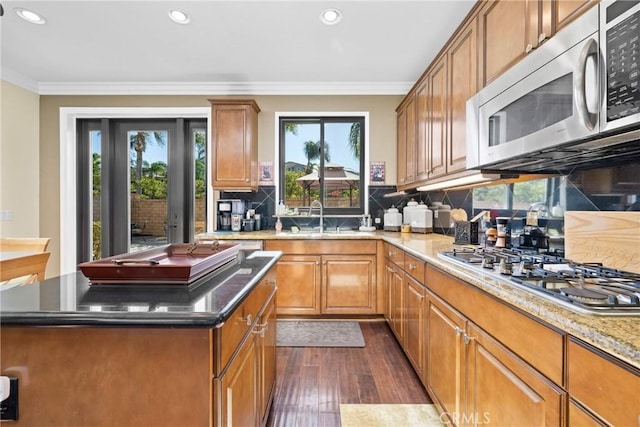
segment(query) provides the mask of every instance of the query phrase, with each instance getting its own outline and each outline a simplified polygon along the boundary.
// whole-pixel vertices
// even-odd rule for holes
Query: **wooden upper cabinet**
[[[407,135],[406,131],[407,125],[407,117],[406,106],[401,106],[397,111],[397,186],[400,187],[407,183]]]
[[[428,78],[423,78],[417,89],[415,97],[416,109],[416,159],[415,163],[416,173],[416,181],[421,181],[428,178],[430,161],[429,154],[429,147],[430,143],[429,132],[429,93]]]
[[[436,62],[428,75],[430,89],[429,94],[430,115],[429,118],[429,132],[430,142],[429,161],[430,165],[429,176],[431,178],[446,174],[446,157],[448,141],[447,126],[448,95],[447,74],[447,56],[443,55]]]
[[[402,187],[410,185],[415,181],[416,161],[416,108],[414,95],[410,94],[406,99],[405,103],[398,108],[397,113],[397,184]]]
[[[449,74],[449,140],[447,158],[447,173],[452,173],[466,169],[466,103],[469,98],[476,94],[478,88],[477,81],[477,19],[474,19],[463,29],[452,43],[448,52]]]
[[[480,36],[482,40],[482,51],[480,56],[481,66],[481,81],[483,87],[523,58],[530,50],[538,45],[538,27],[540,10],[538,6],[538,0],[525,0],[521,1],[503,0],[488,0],[481,9],[478,16],[479,20]]]
[[[555,30],[558,31],[574,20],[592,7],[597,5],[599,1],[593,0],[555,0]]]
[[[258,186],[258,118],[259,108],[254,100],[240,99],[209,99],[212,106],[211,125],[211,132],[212,148],[211,153],[212,185],[215,190],[257,190]]]

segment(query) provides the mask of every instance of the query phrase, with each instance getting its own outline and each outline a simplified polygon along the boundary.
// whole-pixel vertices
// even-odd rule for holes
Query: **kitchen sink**
[[[315,238],[319,238],[323,236],[337,237],[340,236],[372,236],[375,234],[371,232],[365,232],[357,230],[327,230],[321,233],[316,230],[301,230],[297,232],[293,232],[289,230],[284,231],[276,232],[277,236],[305,237]]]

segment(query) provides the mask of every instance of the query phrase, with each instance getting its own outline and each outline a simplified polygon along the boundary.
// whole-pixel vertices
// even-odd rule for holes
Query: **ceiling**
[[[475,0],[450,0],[376,1],[354,0],[331,1],[259,0],[158,1],[154,0],[122,1],[107,0],[43,1],[0,1],[5,11],[0,21],[2,79],[42,94],[399,94],[406,94],[474,5]],[[320,22],[320,12],[329,7],[339,8],[344,16],[339,24],[328,27]],[[26,22],[17,16],[14,9],[21,7],[37,12],[47,21],[41,25]],[[190,23],[182,26],[169,19],[167,12],[178,8],[189,15]]]

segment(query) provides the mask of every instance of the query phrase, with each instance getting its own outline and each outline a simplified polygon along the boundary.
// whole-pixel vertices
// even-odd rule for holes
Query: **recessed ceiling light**
[[[179,24],[186,24],[190,22],[190,18],[189,17],[186,13],[179,10],[172,10],[170,11],[169,12],[169,17],[175,22]]]
[[[330,8],[325,10],[321,13],[320,18],[321,22],[327,25],[336,25],[341,21],[342,17],[342,13],[338,9]]]
[[[43,24],[46,22],[45,19],[38,14],[34,12],[27,9],[21,8],[16,8],[15,10],[17,15],[23,19],[29,22],[37,24]]]

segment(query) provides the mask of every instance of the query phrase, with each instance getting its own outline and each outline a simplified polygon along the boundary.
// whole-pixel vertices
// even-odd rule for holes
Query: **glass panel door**
[[[168,176],[168,153],[169,131],[162,129],[137,129],[127,131],[127,140],[129,144],[130,167],[129,180],[130,216],[129,220],[130,228],[130,250],[133,251],[166,244],[168,243],[167,230],[170,225],[167,220],[168,216],[167,204]]]

